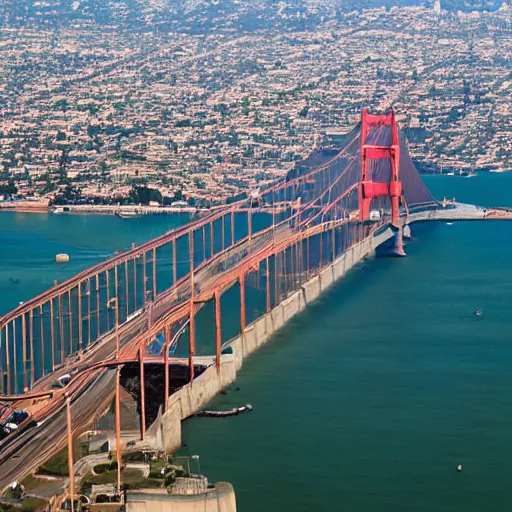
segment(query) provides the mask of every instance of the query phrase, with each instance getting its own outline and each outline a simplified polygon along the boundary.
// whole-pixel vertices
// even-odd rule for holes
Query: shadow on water
[[[158,411],[164,402],[164,384],[165,380],[164,371],[164,364],[144,364],[144,376],[145,386],[144,386],[146,409],[146,427],[148,427],[154,422],[158,415]],[[133,397],[137,404],[137,411],[140,415],[140,365],[136,363],[125,364],[121,372],[121,386]],[[188,366],[181,364],[169,364],[169,395],[173,394],[190,381],[190,372]],[[194,365],[194,374],[196,378],[202,374],[208,367],[201,365]]]

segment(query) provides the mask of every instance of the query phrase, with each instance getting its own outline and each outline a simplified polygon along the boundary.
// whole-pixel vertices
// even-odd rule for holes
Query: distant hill
[[[430,4],[432,0],[234,0],[39,0],[1,0],[0,5],[0,26],[65,26],[76,21],[89,22],[96,25],[135,26],[139,25],[168,24],[174,29],[185,29],[191,32],[202,32],[219,24],[232,23],[234,28],[249,30],[265,27],[267,23],[276,24],[285,28],[304,30],[330,19],[342,18],[345,12],[367,8]],[[455,10],[494,10],[500,7],[504,0],[442,0],[443,8]]]

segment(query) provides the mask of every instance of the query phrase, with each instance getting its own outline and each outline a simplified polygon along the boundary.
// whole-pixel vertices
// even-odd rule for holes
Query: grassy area
[[[10,505],[0,503],[0,512],[20,512],[20,510],[19,508],[15,508]]]
[[[142,452],[131,452],[123,454],[123,462],[142,462],[144,463],[148,457],[148,455]]]
[[[161,480],[147,479],[144,478],[141,471],[137,469],[126,469],[122,471],[122,483],[132,488],[159,487],[163,484]],[[81,488],[82,492],[90,492],[92,485],[107,484],[113,484],[117,483],[117,472],[115,469],[96,475],[92,475],[92,473],[88,473],[81,481]]]
[[[14,489],[11,487],[8,488],[4,495],[4,498],[8,500],[16,500],[21,498],[22,494],[22,490],[20,486],[19,485]]]
[[[46,506],[48,504],[45,500],[34,498],[26,498],[21,501],[21,508],[13,507],[12,505],[4,504],[0,504],[0,512],[32,512],[36,510]]]
[[[32,475],[28,475],[21,483],[25,489],[26,494],[27,493],[32,493],[41,486],[41,482],[42,483],[46,484],[48,482],[44,481],[42,482],[40,479],[36,478]]]
[[[69,476],[68,463],[68,452],[67,448],[60,452],[54,457],[48,461],[39,468],[37,472],[39,474],[54,476],[60,476],[64,477]]]
[[[113,462],[106,464],[100,464],[94,467],[94,472],[98,474],[98,475],[107,473],[113,471],[117,470],[117,463],[118,462],[114,461]]]
[[[44,500],[36,498],[25,498],[22,502],[22,510],[25,511],[33,511],[47,505],[47,502]]]
[[[149,478],[142,481],[129,484],[126,483],[127,488],[132,489],[158,488],[162,488],[164,483],[162,479],[158,479]]]
[[[150,461],[150,478],[160,479],[164,478],[162,474],[161,475],[161,470],[165,468],[166,464],[166,460],[162,458],[159,459],[155,461]]]

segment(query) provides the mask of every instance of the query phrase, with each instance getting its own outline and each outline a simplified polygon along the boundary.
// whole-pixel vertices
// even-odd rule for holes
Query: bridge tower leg
[[[65,394],[66,410],[67,436],[68,448],[68,460],[69,482],[70,508],[71,512],[74,512],[75,483],[74,472],[73,441],[72,419],[71,416],[71,399],[68,393]]]
[[[194,379],[194,367],[195,345],[195,307],[194,302],[192,299],[190,302],[189,325],[189,371],[190,383],[193,383]]]
[[[370,115],[366,108],[362,110],[360,147],[362,164],[359,195],[360,220],[364,221],[369,219],[372,198],[386,196],[390,199],[393,224],[398,225],[400,217],[400,199],[402,195],[402,185],[399,178],[400,164],[400,147],[398,131],[394,111],[386,115]],[[373,182],[371,174],[371,160],[389,159],[391,166],[390,182]],[[372,129],[379,126],[389,127],[391,131],[391,145],[379,145],[368,143],[367,139]]]
[[[116,370],[116,384],[115,407],[115,423],[116,445],[117,469],[117,491],[120,495],[121,491],[122,456],[121,435],[121,416],[120,393],[120,382],[121,366],[118,366]]]
[[[145,385],[144,362],[144,354],[145,344],[139,348],[139,356],[140,378],[140,392],[141,428],[141,440],[145,440],[146,428],[145,400]]]
[[[214,295],[215,317],[216,344],[216,366],[218,372],[221,368],[221,346],[222,342],[221,325],[221,305],[220,300],[221,298],[220,291],[217,290]]]
[[[169,347],[171,340],[170,326],[168,324],[165,328],[164,359],[164,412],[166,412],[168,408],[169,390]]]
[[[404,231],[402,226],[401,225],[395,235],[394,254],[397,256],[406,256],[406,253],[405,253],[403,240],[404,236]]]

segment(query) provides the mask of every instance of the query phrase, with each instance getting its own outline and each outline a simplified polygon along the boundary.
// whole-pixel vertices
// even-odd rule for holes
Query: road
[[[39,427],[25,425],[20,431],[9,436],[0,446],[0,490],[36,470],[41,464],[64,447],[66,443],[65,391],[70,394],[72,401],[72,416],[76,434],[83,432],[101,412],[107,408],[113,397],[115,372],[111,369],[100,368],[85,374],[78,374],[65,389],[56,390],[52,400],[34,408],[31,420],[45,420]],[[236,270],[236,266],[246,265],[261,252],[291,236],[289,229],[284,227],[275,231],[254,236],[254,240],[246,241],[219,256],[209,263],[218,271],[212,276],[208,267],[196,273],[199,296],[207,299],[212,287],[221,287],[224,282],[231,282],[228,275]],[[137,349],[138,335],[149,330],[149,324],[156,326],[160,319],[172,310],[185,307],[180,300],[171,307],[172,297],[163,294],[161,304],[157,302],[152,312],[151,321],[147,309],[119,328],[119,334],[122,357],[133,357]],[[412,214],[406,219],[410,222],[436,220],[505,219],[512,218],[512,211],[485,209],[457,203],[451,207]],[[97,363],[111,360],[115,357],[116,343],[115,333],[111,332],[94,346],[70,364],[39,382],[37,389],[49,389],[56,377],[70,371],[71,366],[75,371],[83,370]],[[32,406],[27,399],[18,402],[17,407]],[[190,286],[184,280],[183,286]]]
[[[39,466],[66,446],[65,392],[69,392],[72,402],[72,419],[77,435],[84,431],[100,413],[107,408],[113,397],[115,389],[114,380],[115,371],[108,369],[99,369],[75,378],[66,389],[57,389],[52,399],[33,405],[31,400],[24,399],[15,404],[16,408],[30,408],[32,413],[30,418],[20,426],[20,431],[9,435],[0,445],[0,491],[14,481],[19,480],[36,470]],[[41,380],[35,391],[49,389],[57,377],[73,370],[80,371],[101,362],[115,359],[116,339],[115,332],[111,332],[91,349],[71,364]],[[124,352],[131,352],[130,342],[148,328],[148,312],[145,311],[119,329],[120,344]],[[33,426],[35,421],[43,421],[39,427]]]
[[[52,399],[34,406],[33,401],[25,399],[18,402],[15,407],[30,409],[32,413],[30,419],[21,426],[19,431],[6,438],[0,446],[0,489],[4,488],[14,481],[19,480],[34,471],[43,463],[66,446],[66,428],[65,391],[70,394],[72,402],[72,419],[76,434],[83,432],[92,422],[110,403],[114,394],[114,371],[110,369],[99,369],[84,375],[78,374],[65,389],[57,389]],[[115,359],[116,339],[115,332],[110,332],[86,352],[82,353],[64,367],[39,381],[34,391],[48,390],[59,376],[72,371],[79,372],[98,363]],[[226,265],[226,274],[232,269],[232,264],[241,264],[246,256],[262,250],[289,235],[289,229],[283,226],[273,234],[269,232],[261,234],[218,257],[216,263],[220,265]],[[122,357],[127,357],[137,349],[132,342],[138,335],[147,330],[150,323],[148,310],[143,310],[139,315],[118,328]],[[164,295],[153,307],[151,323],[156,322],[169,307],[169,297]],[[198,281],[203,286],[211,280],[208,270],[197,273]],[[38,426],[32,426],[35,421],[44,421]]]
[[[50,457],[66,447],[66,406],[64,396],[60,401],[55,403],[51,412],[42,425],[26,429],[14,438],[0,455],[1,472],[0,477],[0,489],[3,489],[13,482],[34,471]],[[87,429],[99,412],[105,410],[112,401],[115,388],[115,370],[109,369],[104,369],[96,372],[91,379],[75,390],[71,396],[71,408],[72,426],[76,436]]]

